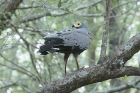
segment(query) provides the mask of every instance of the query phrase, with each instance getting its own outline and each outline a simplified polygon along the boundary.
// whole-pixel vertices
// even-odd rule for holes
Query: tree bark
[[[0,2],[0,21],[1,19],[0,24],[0,33],[2,29],[3,31],[7,26],[8,22],[9,24],[9,19],[11,19],[12,14],[13,14],[19,5],[23,0],[4,0],[6,1],[1,2],[3,1]]]
[[[127,76],[140,76],[140,68],[135,67],[131,67],[125,66],[124,65],[132,56],[140,50],[140,33],[138,33],[138,34],[134,36],[127,42],[114,52],[111,56],[106,56],[108,57],[103,58],[103,60],[100,60],[102,64],[98,64],[97,66],[94,66],[82,69],[74,72],[61,79],[59,79],[55,81],[49,83],[45,85],[39,89],[38,89],[36,93],[69,93],[74,90],[78,88],[92,83],[101,82],[105,80],[121,77],[126,75]]]

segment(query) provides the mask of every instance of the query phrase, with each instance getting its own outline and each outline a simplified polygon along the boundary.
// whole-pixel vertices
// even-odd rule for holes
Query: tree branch
[[[0,87],[0,89],[7,88],[5,87],[15,86],[16,84],[16,82],[8,84],[7,84],[3,86]]]
[[[62,79],[60,79],[56,81],[54,81],[44,86],[37,91],[37,93],[69,93],[78,88],[89,84],[103,81],[109,79],[111,79],[124,76],[126,75],[129,76],[140,76],[140,68],[127,67],[121,68],[123,69],[118,69],[114,71],[108,70],[110,69],[105,69],[103,65],[101,66],[91,67],[83,69],[73,73],[70,75],[69,75]]]
[[[68,10],[66,8],[65,11],[61,12],[54,13],[50,11],[49,10],[42,13],[37,14],[33,15],[31,15],[20,20],[19,23],[22,23],[35,20],[41,18],[45,16],[61,16],[66,15],[70,13],[72,13],[76,11],[84,9],[95,5],[103,1],[104,0],[98,0],[100,1],[90,3],[90,4],[78,6],[78,7],[70,11],[66,11]],[[61,9],[63,10],[65,9]]]
[[[136,86],[140,81],[140,79],[139,79],[135,81],[134,81],[131,83],[127,84],[114,88],[113,88],[109,90],[103,91],[106,93],[118,92],[126,89],[133,88],[138,88]],[[140,87],[139,88],[140,90]]]
[[[11,19],[12,14],[13,14],[19,5],[23,0],[5,0],[3,3],[1,0],[0,5],[0,21],[1,19],[0,24],[1,24],[0,27],[1,30],[4,30],[9,22],[8,19]]]
[[[111,4],[111,0],[106,0],[105,11],[104,20],[105,18],[104,23],[104,27],[102,40],[101,49],[100,56],[100,60],[104,58],[106,56],[107,42],[109,30],[109,24],[110,18]]]
[[[132,83],[122,85],[118,87],[113,88],[108,90],[100,91],[99,92],[95,91],[94,90],[89,93],[110,93],[117,92],[127,89],[131,88],[135,88],[140,89],[140,87],[135,86],[140,82],[140,78],[135,81],[131,82]]]
[[[112,8],[111,7],[111,11],[122,6],[132,3],[134,3],[134,5],[137,4],[138,0],[132,0],[134,1],[130,1],[120,4],[117,5]],[[100,17],[104,15],[105,13],[104,11],[103,13],[97,14],[78,14],[79,16],[86,17]],[[128,9],[124,12],[119,15],[117,15],[117,17],[119,17],[123,15],[124,14],[128,13],[128,10],[129,12],[132,8],[132,7]],[[114,17],[114,16],[110,16],[110,18]],[[115,16],[115,17],[116,17],[116,16]]]
[[[74,90],[78,88],[89,84],[103,81],[108,79],[112,79],[124,76],[140,76],[140,68],[133,67],[129,67],[113,68],[115,67],[113,66],[118,67],[118,64],[122,66],[122,62],[123,64],[127,61],[137,52],[140,50],[140,33],[134,36],[127,42],[117,50],[114,53],[114,54],[109,57],[109,55],[106,59],[102,60],[99,60],[104,64],[99,64],[99,65],[87,68],[86,68],[76,71],[69,75],[61,79],[55,80],[57,81],[50,82],[50,83],[45,85],[36,92],[37,93],[69,93]]]
[[[0,4],[2,9],[4,9],[5,12],[9,12],[14,13],[17,8],[19,5],[23,0],[5,0],[4,2],[0,2],[2,3]]]

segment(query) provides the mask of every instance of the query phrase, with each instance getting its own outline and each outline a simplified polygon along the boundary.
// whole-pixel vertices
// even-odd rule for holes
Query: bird
[[[45,36],[44,39],[45,41],[43,45],[41,46],[40,47],[38,52],[42,55],[46,55],[50,53],[58,52],[60,53],[64,53],[64,57],[65,73],[66,76],[66,67],[68,59],[71,53],[72,55],[73,53],[74,58],[76,62],[77,68],[77,70],[79,70],[79,66],[77,58],[79,54],[83,52],[84,50],[88,49],[89,46],[91,42],[91,37],[89,33],[89,31],[87,27],[84,23],[80,22],[77,22],[72,25],[72,29],[60,31],[60,32],[51,33],[51,34]]]

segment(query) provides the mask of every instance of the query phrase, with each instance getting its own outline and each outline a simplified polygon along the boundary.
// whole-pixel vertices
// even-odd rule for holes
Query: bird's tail
[[[51,45],[42,45],[39,50],[38,52],[42,54],[40,55],[46,55],[50,53],[56,52],[58,49],[51,47]]]

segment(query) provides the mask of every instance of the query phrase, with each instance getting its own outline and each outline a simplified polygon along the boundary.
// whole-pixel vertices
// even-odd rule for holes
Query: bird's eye
[[[79,23],[78,21],[76,24],[76,27],[80,27],[81,25],[80,21]]]

